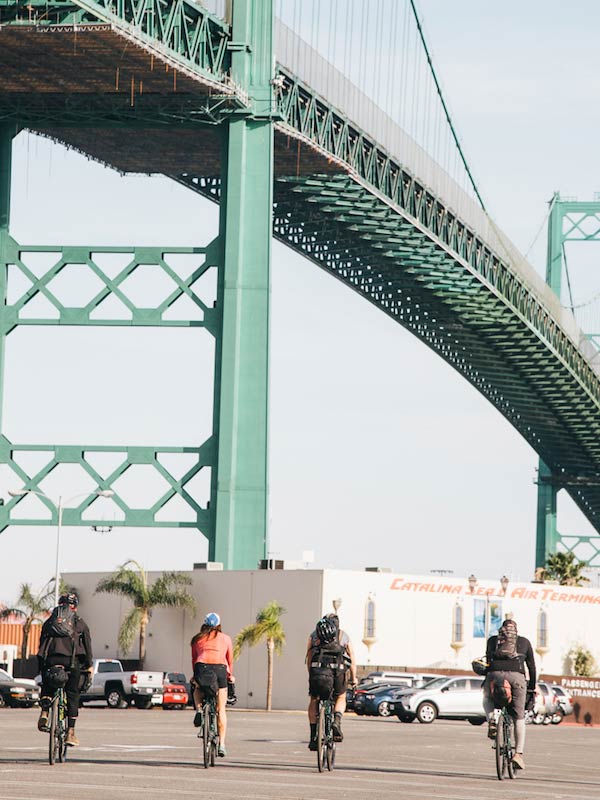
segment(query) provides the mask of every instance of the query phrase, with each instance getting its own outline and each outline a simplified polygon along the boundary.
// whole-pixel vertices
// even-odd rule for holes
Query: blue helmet
[[[221,622],[220,617],[217,613],[213,612],[208,613],[205,618],[203,624],[208,626],[212,628],[215,628],[220,625]]]

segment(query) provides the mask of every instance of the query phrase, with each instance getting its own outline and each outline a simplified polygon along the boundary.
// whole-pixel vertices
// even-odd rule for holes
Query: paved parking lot
[[[460,722],[436,722],[431,725],[402,724],[393,719],[361,718],[349,714],[345,720],[345,741],[339,748],[335,772],[318,774],[315,755],[307,750],[305,715],[298,712],[252,712],[234,709],[230,714],[229,756],[209,771],[200,766],[201,754],[192,724],[192,711],[86,709],[82,709],[78,731],[83,746],[70,750],[68,763],[51,767],[47,763],[47,736],[36,731],[36,710],[0,709],[0,800],[106,800],[142,797],[148,800],[176,800],[188,797],[269,800],[275,798],[321,800],[336,798],[386,798],[402,796],[403,800],[432,797],[447,800],[512,797],[518,800],[598,800],[600,793],[600,729],[560,726],[528,727],[527,769],[516,781],[499,783],[495,775],[493,754],[483,728]]]

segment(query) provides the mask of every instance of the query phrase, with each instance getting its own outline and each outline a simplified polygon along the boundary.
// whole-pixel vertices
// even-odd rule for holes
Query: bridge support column
[[[9,235],[11,183],[12,153],[12,141],[15,131],[14,125],[0,124],[0,263],[5,262]],[[4,320],[0,319],[0,423],[2,418],[4,381],[5,361],[5,349],[6,331],[4,325]],[[3,268],[0,272],[0,307],[5,308],[7,285],[7,271]]]
[[[562,229],[564,212],[562,203],[558,194],[555,194],[551,202],[551,208],[548,220],[547,257],[546,276],[546,282],[560,299],[561,295],[563,260],[563,249],[564,241]]]
[[[557,488],[551,482],[551,471],[541,459],[539,460],[538,483],[536,553],[536,569],[544,567],[548,556],[556,552],[556,548],[559,538],[557,527]]]
[[[223,248],[223,261],[219,291],[222,314],[222,331],[216,365],[215,408],[218,449],[216,484],[213,478],[213,496],[217,502],[214,540],[209,544],[209,557],[224,564],[225,568],[256,568],[258,561],[266,556],[268,501],[268,418],[269,310],[273,175],[272,72],[272,44],[273,12],[271,0],[234,0],[232,25],[232,74],[234,81],[248,92],[252,111],[233,118],[227,125],[222,163],[220,235]]]
[[[7,234],[9,229],[10,207],[11,177],[12,147],[12,141],[14,130],[14,126],[0,123],[0,234]]]

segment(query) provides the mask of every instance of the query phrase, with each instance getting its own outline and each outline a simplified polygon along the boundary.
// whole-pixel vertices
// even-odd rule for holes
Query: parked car
[[[164,709],[170,709],[185,708],[189,701],[190,695],[190,686],[183,673],[169,672],[165,672],[163,676],[163,702],[162,704]]]
[[[164,681],[173,683],[177,683],[184,686],[186,691],[188,694],[188,705],[193,706],[193,701],[191,696],[192,690],[190,681],[187,679],[184,673],[176,672],[164,672]]]
[[[360,683],[355,689],[348,688],[346,692],[346,709],[355,710],[354,705],[355,701],[358,696],[379,688],[389,688],[392,684],[388,684],[376,682],[370,682],[366,683]]]
[[[127,702],[143,709],[162,704],[163,698],[163,673],[143,671],[124,672],[120,661],[113,659],[94,659],[92,670],[92,683],[86,693],[81,695],[81,703],[97,700],[105,700],[108,706],[112,708],[124,707]]]
[[[386,716],[390,715],[389,703],[398,699],[403,695],[416,689],[422,688],[437,677],[433,675],[418,674],[413,676],[407,684],[387,684],[372,683],[359,686],[353,698],[353,708],[357,714]]]
[[[412,692],[411,688],[407,686],[389,686],[374,684],[369,691],[358,693],[354,699],[354,709],[357,714],[362,715],[391,716],[390,703],[395,701],[408,692]]]
[[[563,717],[573,713],[574,710],[573,699],[572,695],[562,686],[555,684],[551,684],[551,687],[558,699],[559,707],[552,718],[552,724],[558,724],[562,721]]]
[[[390,703],[389,710],[403,721],[410,721],[415,718],[420,722],[426,724],[432,723],[436,719],[462,719],[476,725],[483,724],[486,719],[483,707],[483,695],[482,691],[483,677],[441,676],[428,683],[423,689],[413,690],[402,695],[396,700]]]
[[[560,711],[560,705],[558,697],[551,685],[543,681],[539,681],[536,685],[536,693],[534,710],[525,718],[537,725],[552,723],[555,716]]]
[[[0,668],[0,707],[31,707],[36,704],[39,700],[40,695],[39,690],[34,680],[19,678],[13,678],[9,673]]]

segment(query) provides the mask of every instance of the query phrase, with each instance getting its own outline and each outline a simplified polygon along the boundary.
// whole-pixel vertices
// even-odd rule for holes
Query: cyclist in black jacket
[[[42,627],[38,656],[39,668],[42,676],[41,709],[38,725],[39,731],[46,731],[50,704],[55,690],[45,683],[46,670],[50,667],[60,665],[68,672],[68,679],[66,686],[68,725],[66,744],[70,746],[79,746],[79,741],[75,734],[75,725],[78,715],[80,694],[82,688],[82,673],[87,673],[83,678],[84,683],[91,678],[92,660],[92,647],[90,631],[86,623],[76,612],[79,602],[77,594],[70,592],[59,597],[59,606],[68,606],[75,615],[73,625],[74,631],[73,636],[58,636],[53,634],[50,617]]]
[[[512,691],[512,706],[515,719],[516,737],[516,751],[512,762],[518,769],[524,769],[525,719],[525,709],[528,696],[532,701],[535,693],[536,677],[536,668],[532,645],[527,638],[517,635],[517,626],[515,620],[507,619],[501,624],[500,639],[506,638],[515,640],[516,656],[507,657],[498,653],[498,644],[499,636],[491,636],[488,640],[486,649],[487,673],[483,688],[484,692],[483,701],[485,711],[488,718],[488,736],[493,739],[496,734],[496,719],[494,713],[494,701],[493,696],[494,686],[502,686],[505,680],[509,683]]]

